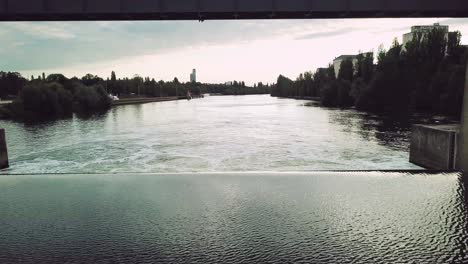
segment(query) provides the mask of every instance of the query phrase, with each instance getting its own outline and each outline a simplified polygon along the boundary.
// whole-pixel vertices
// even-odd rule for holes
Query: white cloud
[[[181,81],[187,81],[192,68],[197,68],[200,81],[206,82],[224,82],[230,80],[243,80],[250,84],[254,82],[274,82],[279,73],[294,78],[301,72],[325,66],[340,54],[355,54],[361,51],[376,51],[380,44],[389,47],[396,36],[401,40],[402,34],[408,32],[412,25],[431,24],[438,22],[449,24],[452,30],[460,30],[462,34],[468,35],[468,19],[455,19],[425,18],[423,19],[366,19],[251,21],[240,21],[238,29],[232,21],[213,21],[201,23],[195,22],[161,22],[105,22],[56,25],[25,23],[19,28],[35,37],[33,29],[46,32],[50,38],[68,39],[78,36],[87,40],[91,46],[102,42],[90,42],[103,37],[105,45],[98,46],[88,51],[87,56],[93,56],[105,52],[110,54],[107,59],[103,57],[98,61],[53,68],[49,65],[44,64],[24,72],[28,76],[32,74],[61,72],[69,76],[82,76],[87,73],[94,73],[106,78],[113,69],[121,77],[131,77],[135,74],[153,77],[157,79],[170,80],[177,76]],[[76,46],[73,40],[64,52],[86,53],[81,46]],[[115,31],[115,34],[99,35],[100,31],[92,31],[93,27],[99,27]],[[129,47],[123,52],[112,54],[116,47]],[[464,44],[468,37],[464,35]],[[82,30],[77,34],[77,27]]]
[[[45,39],[71,39],[76,37],[74,33],[69,29],[67,27],[68,23],[59,23],[37,22],[22,22],[20,23],[7,23],[11,28],[17,32],[19,32],[35,37]]]

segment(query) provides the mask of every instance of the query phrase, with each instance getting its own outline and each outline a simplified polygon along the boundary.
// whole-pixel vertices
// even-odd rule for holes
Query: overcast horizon
[[[381,44],[388,48],[396,36],[401,43],[403,33],[409,32],[412,25],[428,25],[439,23],[450,26],[450,31],[459,30],[462,34],[462,44],[468,44],[468,19],[456,18],[433,18],[407,19],[340,19],[318,20],[273,20],[211,21],[198,22],[194,21],[126,21],[104,22],[9,22],[0,24],[0,36],[2,40],[0,71],[18,71],[26,78],[42,74],[61,73],[69,77],[81,77],[88,73],[96,74],[104,78],[110,77],[111,71],[115,71],[118,78],[131,77],[138,75],[168,81],[176,77],[183,82],[187,82],[192,69],[197,68],[197,81],[209,83],[221,83],[234,80],[245,81],[248,85],[256,82],[273,83],[280,73],[294,80],[301,72],[312,71],[319,67],[325,67],[336,57],[345,54],[355,54],[359,52],[376,51]]]

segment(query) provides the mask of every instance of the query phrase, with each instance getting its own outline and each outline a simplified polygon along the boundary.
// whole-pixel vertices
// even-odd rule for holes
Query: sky
[[[301,72],[312,71],[319,67],[325,67],[340,55],[371,51],[376,52],[381,44],[388,48],[396,36],[401,41],[403,34],[409,32],[411,26],[438,23],[450,26],[450,31],[459,30],[462,34],[462,44],[468,44],[468,19],[458,18],[434,18],[406,19],[339,19],[317,20],[274,20],[182,21],[134,21],[90,22],[14,22],[0,23],[0,71],[17,71],[27,78],[41,74],[62,73],[68,77],[81,77],[88,73],[98,75],[104,78],[110,77],[111,71],[116,71],[117,78],[139,76],[168,81],[177,77],[180,81],[187,82],[192,69],[197,69],[197,81],[211,83],[222,83],[233,80],[244,81],[249,85],[258,82],[273,83],[280,73],[294,80]]]

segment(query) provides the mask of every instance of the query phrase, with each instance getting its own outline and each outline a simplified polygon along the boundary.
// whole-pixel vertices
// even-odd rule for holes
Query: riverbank
[[[112,101],[111,105],[114,106],[122,105],[137,104],[141,104],[155,102],[171,101],[187,99],[188,98],[184,96],[180,97],[173,96],[175,97],[153,97],[133,98],[128,98],[116,100]]]
[[[173,101],[178,100],[185,100],[188,98],[185,96],[174,96],[172,97],[154,97],[124,98],[116,100],[110,102],[110,106],[128,105],[133,104],[141,104],[155,102]],[[12,109],[14,109],[14,101],[5,101],[2,103],[0,103],[0,119],[8,120],[9,119],[18,119],[11,113],[13,113]],[[193,96],[192,99],[199,98],[203,98],[202,94],[201,96]],[[33,117],[28,119],[34,119]]]
[[[276,96],[270,95],[273,97],[284,98],[300,100],[308,100],[313,101],[320,102],[320,97],[301,96],[285,96],[287,97]]]
[[[186,100],[188,96],[175,96],[171,97],[151,97],[131,98],[125,98],[117,100],[112,101],[111,105],[114,106],[122,105],[137,104],[141,104],[155,102],[171,101],[180,100]],[[192,96],[191,99],[204,98],[204,97],[205,96],[202,95],[198,96]]]

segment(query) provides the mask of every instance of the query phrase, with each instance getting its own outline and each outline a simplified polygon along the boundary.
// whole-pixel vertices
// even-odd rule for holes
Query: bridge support
[[[465,77],[465,85],[464,90],[462,111],[461,118],[460,128],[459,141],[459,153],[458,157],[459,161],[459,168],[464,171],[464,176],[468,178],[468,61],[467,65]]]
[[[0,129],[0,169],[8,168],[9,166],[9,162],[8,157],[6,140],[5,131],[4,129]]]

